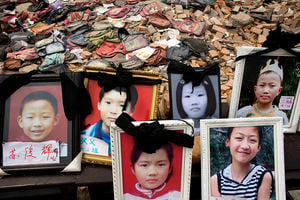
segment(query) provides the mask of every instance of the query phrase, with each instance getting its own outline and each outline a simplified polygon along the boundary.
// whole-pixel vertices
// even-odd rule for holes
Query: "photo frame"
[[[14,75],[2,75],[1,88],[9,87],[13,88],[10,93],[8,89],[3,94],[0,102],[1,118],[0,128],[2,145],[1,152],[1,174],[29,173],[30,172],[73,172],[81,170],[81,156],[79,142],[79,131],[80,125],[79,120],[79,113],[74,111],[75,115],[71,119],[66,117],[64,104],[68,104],[67,100],[63,97],[63,89],[64,85],[62,76],[58,74],[46,74]],[[77,85],[80,83],[75,81]]]
[[[168,67],[168,79],[169,83],[170,105],[171,115],[172,119],[185,119],[189,118],[194,120],[194,125],[195,135],[200,135],[200,126],[199,119],[217,118],[221,118],[221,102],[220,75],[220,70],[218,64],[213,63],[205,67],[193,67],[177,62],[171,61]],[[194,86],[194,90],[192,90],[192,86],[194,82],[201,82],[201,84]],[[190,80],[186,81],[184,76],[191,77]]]
[[[201,120],[201,163],[202,199],[224,199],[221,197],[213,197],[212,192],[218,191],[219,194],[218,184],[215,185],[214,181],[219,181],[220,177],[224,176],[226,180],[229,180],[230,175],[226,171],[232,164],[231,160],[235,160],[235,163],[241,162],[246,163],[255,161],[256,165],[250,164],[251,170],[241,181],[246,185],[247,181],[253,181],[252,172],[259,172],[258,169],[263,173],[273,174],[272,175],[274,182],[273,188],[274,193],[271,194],[272,199],[286,199],[285,186],[285,176],[283,136],[282,118],[278,117],[263,117],[261,118],[237,118],[217,119]],[[234,141],[238,139],[246,144],[250,144],[243,142],[247,140],[253,142],[254,146],[248,147],[241,146],[242,144],[238,147]],[[236,148],[240,149],[243,147],[245,152],[247,148],[248,154],[243,157],[243,155],[237,153]],[[259,166],[262,166],[266,169],[260,169]],[[218,172],[218,179],[215,179]],[[256,143],[260,141],[260,146]],[[257,154],[257,146],[259,151]],[[222,175],[219,177],[220,171]],[[269,188],[265,184],[265,188]],[[252,186],[255,183],[251,182]],[[231,173],[233,173],[231,167]]]
[[[113,175],[114,193],[114,197],[121,200],[127,195],[130,194],[139,196],[139,194],[135,194],[133,191],[137,182],[136,178],[131,170],[130,157],[133,152],[134,140],[133,136],[126,133],[114,123],[112,123],[111,128],[112,152],[112,163]],[[173,169],[171,175],[169,173],[166,183],[166,185],[163,190],[160,194],[164,195],[169,192],[175,191],[180,192],[180,198],[171,198],[174,199],[189,199],[190,189],[191,170],[192,158],[192,148],[181,147],[171,143],[173,151],[173,159],[172,163]],[[186,122],[177,120],[162,120],[158,123],[163,124],[165,129],[172,130],[191,135],[193,131],[192,129],[193,121],[191,120],[186,120]],[[149,123],[152,121],[142,121],[140,122],[133,122],[134,126],[137,126],[143,123]]]
[[[258,56],[246,56],[266,49],[267,48],[259,47],[251,47],[243,46],[237,48],[237,57],[242,56],[246,57],[236,62],[234,82],[232,92],[229,111],[229,118],[237,117],[238,110],[249,105],[253,105],[255,101],[255,97],[253,89],[262,66],[265,66],[268,60],[278,60],[279,64],[283,69],[283,79],[281,84],[282,90],[280,94],[274,99],[273,104],[279,108],[279,112],[281,112],[288,117],[288,123],[284,123],[284,132],[289,133],[295,133],[297,129],[300,115],[300,83],[299,79],[300,75],[300,59],[282,49],[278,49],[272,52]],[[292,50],[299,52],[296,48]]]
[[[83,161],[88,162],[107,165],[111,165],[111,155],[109,155],[109,147],[97,138],[93,137],[87,136],[84,131],[88,129],[102,120],[101,117],[100,110],[98,109],[99,97],[100,92],[103,87],[99,86],[97,79],[101,79],[107,75],[115,76],[117,71],[108,69],[104,70],[105,69],[101,70],[86,70],[91,76],[85,78],[85,84],[91,98],[92,108],[92,112],[84,119],[83,123],[83,127],[81,134],[81,147],[83,154]],[[129,72],[132,73],[133,80],[133,84],[130,88],[130,93],[135,94],[135,95],[131,95],[134,99],[136,95],[136,100],[135,106],[129,103],[132,109],[126,112],[130,112],[131,116],[138,120],[142,121],[154,119],[156,118],[158,98],[158,94],[159,88],[161,81],[161,77],[159,73],[150,72],[146,72],[138,70],[133,70]],[[92,76],[96,75],[97,73],[97,78],[93,78]],[[116,115],[113,116],[116,118]]]

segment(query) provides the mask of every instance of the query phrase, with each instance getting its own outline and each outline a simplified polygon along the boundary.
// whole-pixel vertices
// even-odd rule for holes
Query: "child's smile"
[[[252,159],[256,156],[260,149],[259,138],[259,134],[256,128],[254,127],[235,127],[232,132],[230,138],[231,139],[226,139],[226,146],[230,148],[230,151],[232,156],[232,160],[233,162],[244,163],[250,163]]]
[[[58,118],[55,113],[51,105],[48,101],[44,100],[32,100],[34,101],[30,101],[25,104],[23,110],[22,115],[18,117],[18,122],[21,128],[23,128],[24,132],[31,140],[36,141],[43,141],[51,132],[54,126],[56,126],[58,122]]]

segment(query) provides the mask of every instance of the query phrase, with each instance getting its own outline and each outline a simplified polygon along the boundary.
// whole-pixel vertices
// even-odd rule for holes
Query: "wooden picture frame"
[[[156,117],[158,98],[158,94],[159,88],[161,81],[161,77],[159,73],[139,71],[140,70],[132,70],[131,72],[133,77],[139,80],[136,82],[134,82],[130,92],[133,94],[133,91],[136,90],[136,95],[132,95],[131,94],[132,98],[136,98],[136,102],[133,109],[129,111],[130,113],[135,119],[143,121],[157,118]],[[92,137],[83,136],[81,133],[81,147],[83,154],[83,161],[88,162],[107,165],[111,165],[111,157],[108,153],[106,145],[99,139]],[[82,133],[90,127],[91,127],[95,124],[100,122],[101,118],[100,112],[98,108],[99,98],[99,93],[102,87],[99,86],[96,79],[86,78],[85,83],[87,89],[90,95],[92,104],[92,112],[85,119],[82,126],[87,128],[81,129]],[[87,70],[88,73],[95,73],[115,75],[117,71],[113,70],[107,69],[98,70]]]
[[[198,73],[202,74],[197,76],[201,82],[200,86],[195,86],[194,89],[196,90],[192,90],[192,81],[188,82],[184,81],[184,69],[188,67],[183,64],[175,63],[174,62],[169,64],[168,71],[168,78],[170,99],[170,103],[171,119],[194,119],[194,135],[200,135],[200,127],[199,120],[202,119],[216,118],[220,118],[221,114],[221,101],[220,74],[220,70],[218,64],[213,64],[209,66],[203,67],[198,67],[192,68]]]
[[[213,181],[217,179],[212,176],[216,177],[216,173],[221,173],[225,178],[223,179],[229,180],[230,175],[227,174],[226,169],[231,169],[232,174],[232,168],[228,168],[232,161],[232,156],[234,156],[234,160],[247,163],[248,163],[251,158],[251,162],[255,161],[258,167],[263,166],[272,173],[265,173],[271,174],[275,183],[273,188],[272,199],[286,199],[285,186],[285,171],[284,160],[283,137],[282,118],[278,117],[264,117],[262,118],[237,118],[219,119],[201,120],[201,163],[202,199],[225,199],[225,196],[219,197],[213,197],[214,191],[216,190],[221,193],[217,187]],[[253,142],[260,142],[259,149],[259,153],[255,152],[255,147],[244,147],[244,152],[247,148],[247,155],[243,157],[241,154],[235,153],[242,148],[241,144],[236,150],[233,141],[237,138],[244,142],[248,140],[248,143],[242,143],[245,144],[249,144],[249,141]],[[251,180],[255,176],[250,176],[257,168],[250,164],[251,168],[251,172],[242,179],[244,181]],[[233,135],[233,129],[238,136]],[[263,174],[266,170],[262,170]],[[229,199],[235,199],[234,197]]]
[[[280,49],[260,56],[250,57],[250,56],[242,59],[236,62],[234,82],[232,92],[229,111],[229,117],[236,117],[239,109],[244,108],[248,105],[253,105],[255,98],[253,88],[256,83],[257,78],[261,68],[266,65],[266,62],[270,59],[279,61],[279,65],[283,67],[283,79],[281,84],[282,88],[281,93],[277,96],[273,102],[273,105],[275,105],[279,108],[279,112],[284,112],[288,119],[288,123],[284,123],[284,132],[291,133],[295,133],[297,129],[300,115],[300,88],[299,73],[300,59],[290,54],[284,50]],[[262,47],[248,47],[245,46],[237,48],[237,57],[251,54],[267,49]],[[298,52],[300,51],[296,49],[292,49]]]
[[[134,137],[126,133],[114,123],[112,123],[111,128],[112,152],[112,164],[113,174],[114,192],[114,196],[116,199],[123,200],[125,196],[129,194],[134,195],[133,191],[137,182],[137,180],[131,170],[130,157],[131,156],[134,144]],[[171,198],[174,199],[180,199],[182,200],[189,199],[190,187],[191,172],[192,156],[192,148],[181,147],[171,143],[170,144],[173,150],[172,173],[169,173],[166,183],[165,189],[163,195],[169,192],[175,191],[180,192],[180,198]],[[190,135],[192,134],[192,130],[193,120],[186,120],[186,122],[177,120],[160,120],[159,123],[164,125],[164,129],[174,130]],[[151,123],[151,121],[132,122],[136,126],[142,123]]]
[[[0,174],[8,174],[34,172],[57,171],[64,172],[81,171],[81,155],[79,145],[79,131],[80,125],[78,112],[72,120],[67,119],[64,108],[64,102],[62,90],[62,79],[59,74],[35,74],[30,77],[29,82],[22,85],[18,88],[7,98],[0,101],[1,105],[1,121],[0,126],[2,147],[1,150],[1,165]],[[20,83],[24,80],[22,75],[18,75]],[[4,87],[11,87],[11,85],[1,85]],[[8,79],[10,75],[3,75]],[[6,84],[5,81],[1,84]]]

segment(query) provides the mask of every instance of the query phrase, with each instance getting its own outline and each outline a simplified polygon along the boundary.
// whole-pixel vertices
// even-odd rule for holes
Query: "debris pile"
[[[218,62],[220,66],[221,77],[221,94],[222,102],[229,102],[230,93],[232,89],[237,46],[248,46],[261,47],[271,30],[274,30],[279,23],[283,31],[295,34],[300,33],[300,2],[296,0],[266,1],[258,0],[163,0],[159,1],[123,0],[99,0],[89,1],[77,0],[73,1],[61,0],[38,0],[34,1],[22,0],[0,2],[0,25],[2,32],[0,36],[0,73],[26,73],[32,70],[53,71],[71,70],[76,72],[91,69],[116,68],[120,65],[129,70],[137,69],[161,73],[163,80],[160,91],[158,118],[165,119],[169,116],[168,78],[166,73],[169,60],[176,60],[194,67],[202,67],[211,62]],[[295,47],[299,47],[298,43]]]

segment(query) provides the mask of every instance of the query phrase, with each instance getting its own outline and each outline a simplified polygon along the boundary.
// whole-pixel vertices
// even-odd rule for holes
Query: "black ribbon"
[[[89,114],[91,110],[91,102],[90,97],[83,85],[82,73],[71,72],[59,73],[61,83],[63,100],[63,105],[65,114],[68,120],[73,120],[76,114],[80,113],[83,117]],[[33,81],[38,81],[42,82],[45,79],[39,79],[38,76],[33,75],[42,74],[48,75],[50,76],[57,73],[48,71],[46,72],[42,72],[38,70],[35,70],[28,73],[21,74],[3,75],[0,76],[0,92],[1,90],[0,100],[4,102],[8,98],[17,90],[23,86]]]
[[[117,68],[116,75],[114,76],[108,76],[107,78],[99,79],[98,80],[98,85],[104,87],[105,92],[107,92],[117,87],[121,87],[128,88],[133,84],[133,80],[132,73],[121,68]]]
[[[247,57],[253,57],[262,55],[268,53],[272,52],[278,49],[282,49],[293,55],[297,57],[300,57],[300,53],[297,52],[292,49],[296,44],[300,43],[300,34],[292,34],[287,32],[283,32],[281,31],[281,27],[278,23],[276,30],[270,31],[266,41],[263,43],[262,47],[267,47],[267,49],[254,53],[246,55],[238,56],[235,61],[238,61]]]
[[[126,98],[122,111],[126,110],[127,105],[131,100],[130,86],[133,84],[133,77],[131,72],[125,70],[121,67],[118,67],[116,73],[116,75],[107,74],[105,73],[101,73],[95,74],[95,77],[98,81],[98,85],[101,87],[103,87],[104,91],[107,92],[116,88],[119,88],[120,90],[120,95],[123,87],[126,91]]]
[[[155,153],[160,147],[169,142],[171,142],[179,146],[183,146],[185,147],[192,148],[194,143],[194,139],[192,136],[172,130],[168,130],[163,127],[165,126],[156,121],[151,122],[153,123],[143,123],[139,126],[135,126],[131,123],[135,121],[131,116],[126,113],[122,113],[116,120],[115,123],[128,134],[133,136],[135,143],[140,150],[147,153]]]
[[[218,63],[212,63],[202,68],[195,68],[191,66],[178,62],[174,61],[171,61],[169,64],[168,69],[168,73],[179,73],[183,74],[183,78],[182,79],[187,83],[191,81],[193,85],[193,87],[198,86],[201,84],[205,76],[212,74],[219,74],[219,68]],[[199,71],[197,71],[194,69],[199,69]]]
[[[32,75],[39,73],[39,71],[35,70],[28,73],[9,74],[7,75],[5,74],[0,76],[0,89],[1,93],[0,97],[2,101],[6,100],[8,98],[18,89],[27,84],[30,83]]]
[[[76,72],[67,72],[63,73],[60,73],[61,83],[62,89],[63,105],[65,114],[68,120],[73,120],[78,112],[80,115],[83,119],[92,112],[91,111],[92,106],[90,96],[88,92],[84,86],[82,73]]]
[[[105,92],[107,92],[113,89],[118,88],[120,89],[120,94],[123,87],[124,88],[125,88],[127,96],[123,107],[123,111],[126,110],[127,105],[131,100],[131,96],[130,89],[131,85],[136,84],[141,84],[150,85],[159,84],[163,81],[159,80],[153,80],[145,78],[137,77],[133,77],[132,73],[122,68],[121,64],[117,69],[115,75],[111,74],[98,72],[99,73],[90,72],[86,72],[84,76],[90,79],[97,80],[100,87],[103,87]]]

